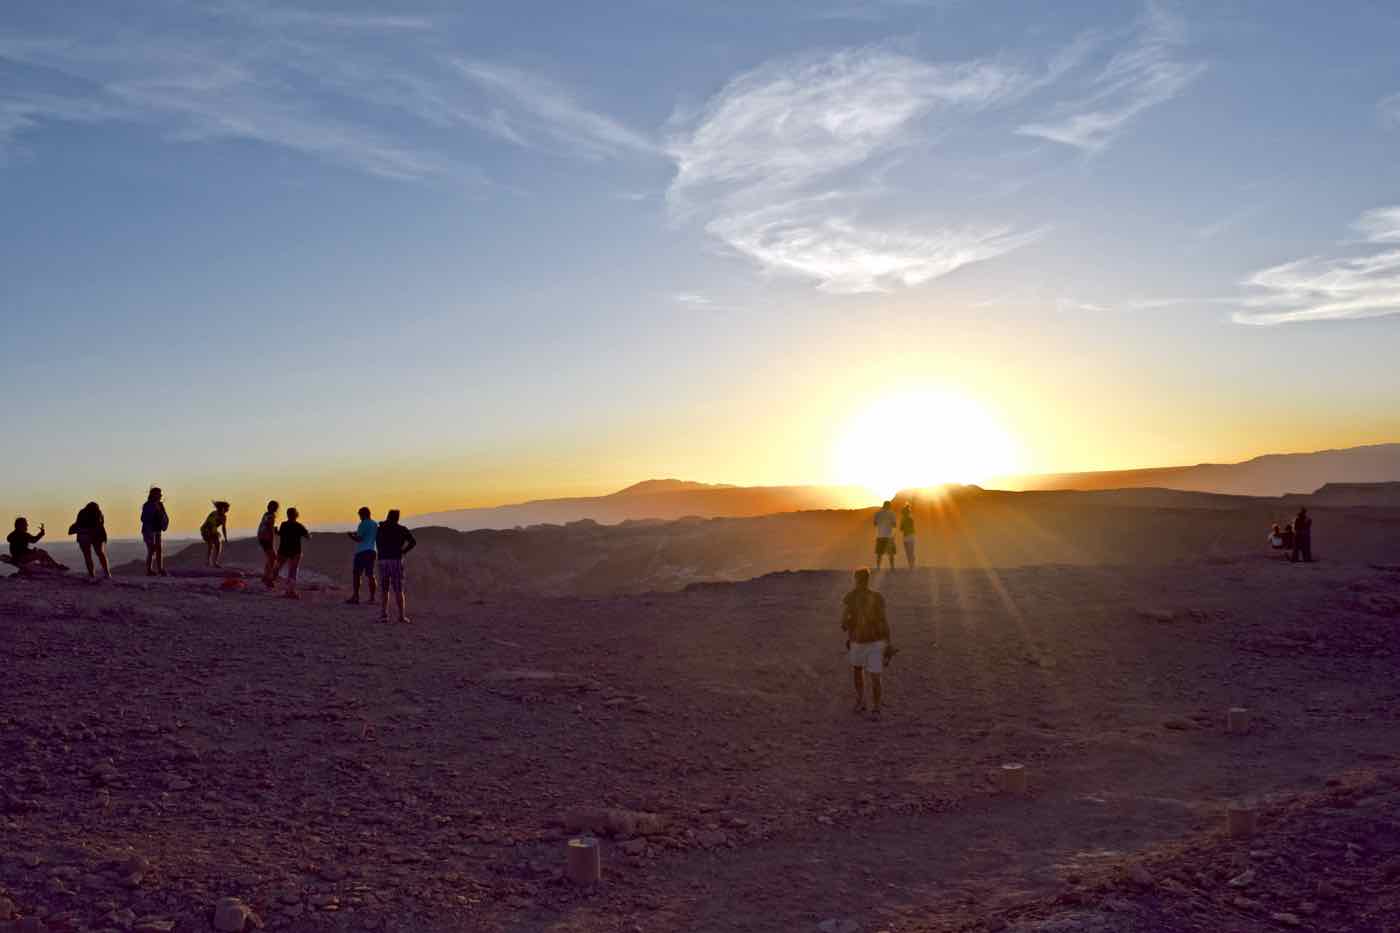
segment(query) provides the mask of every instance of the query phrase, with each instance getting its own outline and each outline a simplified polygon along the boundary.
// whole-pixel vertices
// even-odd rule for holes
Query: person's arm
[[[163,503],[159,506],[161,522],[161,528],[162,532],[167,531],[169,527],[169,517],[167,512]]]
[[[302,524],[300,531],[301,537],[306,538],[310,538],[311,534],[309,530]]]
[[[37,536],[31,536],[31,543],[37,543],[45,537],[46,531],[43,525],[41,524],[39,532]]]
[[[353,541],[357,543],[362,543],[362,537],[358,533],[354,532],[347,532],[348,537]]]
[[[403,533],[404,547],[401,554],[405,556],[414,549],[417,545],[416,539],[408,528],[404,528]]]
[[[884,598],[881,596],[877,603],[878,625],[879,639],[888,642],[891,640],[891,633],[886,613]]]

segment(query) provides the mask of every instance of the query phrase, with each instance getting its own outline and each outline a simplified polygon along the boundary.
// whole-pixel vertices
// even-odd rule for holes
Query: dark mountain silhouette
[[[417,526],[437,525],[461,531],[513,528],[541,524],[564,524],[585,520],[608,524],[647,519],[673,520],[688,517],[745,517],[817,509],[848,508],[868,503],[870,494],[856,488],[812,486],[750,487],[705,484],[672,479],[658,479],[641,482],[609,495],[539,500],[497,507],[451,510],[412,516],[411,523]]]
[[[1259,497],[1310,494],[1328,484],[1370,484],[1400,481],[1400,442],[1309,453],[1271,454],[1232,464],[1214,464],[1118,471],[1033,475],[1001,478],[986,485],[998,488],[1025,490],[1067,489],[1072,490],[1094,490],[1153,487]]]

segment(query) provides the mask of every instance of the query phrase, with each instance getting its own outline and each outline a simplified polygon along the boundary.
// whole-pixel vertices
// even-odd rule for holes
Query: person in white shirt
[[[894,532],[897,525],[897,516],[891,506],[891,502],[886,500],[881,509],[875,513],[873,523],[876,530],[875,551],[875,557],[876,571],[880,569],[882,556],[888,555],[889,566],[892,571],[895,565],[896,551],[894,537]]]

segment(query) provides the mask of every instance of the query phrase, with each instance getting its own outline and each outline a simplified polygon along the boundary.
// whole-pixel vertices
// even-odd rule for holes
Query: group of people
[[[1268,540],[1270,547],[1283,552],[1289,562],[1312,562],[1312,520],[1304,506],[1298,512],[1293,520],[1285,523],[1282,527],[1277,523],[1272,525]]]
[[[359,605],[362,581],[366,582],[370,604],[374,603],[377,589],[380,596],[380,622],[389,622],[389,595],[394,593],[399,623],[408,623],[404,590],[404,559],[418,544],[412,532],[400,523],[400,510],[389,510],[384,521],[376,523],[368,506],[358,509],[359,525],[348,535],[356,544],[352,568],[353,592],[347,603]],[[263,583],[272,590],[286,569],[286,598],[301,598],[296,587],[305,541],[311,537],[295,507],[286,509],[286,519],[279,522],[280,503],[271,500],[257,528],[256,539],[264,554]],[[69,529],[83,554],[89,579],[97,580],[95,561],[105,579],[112,576],[106,552],[108,537],[103,513],[97,502],[90,502],[81,509]],[[140,513],[141,535],[146,548],[145,573],[151,576],[167,576],[162,541],[171,524],[160,487],[151,487]],[[46,536],[45,524],[39,523],[38,534],[31,533],[28,518],[18,517],[8,538],[10,562],[19,567],[35,566],[58,570],[68,569],[37,545]],[[229,501],[217,500],[199,528],[206,550],[206,566],[222,568],[224,551],[228,544]]]
[[[888,557],[890,571],[894,569],[897,554],[894,535],[895,529],[899,530],[908,567],[912,570],[916,565],[916,532],[912,502],[906,502],[897,515],[892,506],[892,501],[886,500],[875,514],[873,523],[876,530],[875,546],[876,570],[880,570],[882,558]]]

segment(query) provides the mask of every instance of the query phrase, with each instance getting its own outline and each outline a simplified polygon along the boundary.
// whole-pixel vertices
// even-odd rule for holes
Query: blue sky
[[[25,401],[0,408],[16,469],[0,500],[15,511],[165,482],[200,502],[232,486],[252,499],[287,488],[332,498],[369,484],[426,508],[611,487],[656,474],[742,482],[828,481],[832,428],[891,391],[932,387],[975,398],[1020,443],[1025,470],[1112,468],[1394,439],[1400,259],[1400,9],[1386,4],[1223,3],[783,2],[476,5],[222,2],[18,3],[0,13],[1,365]]]

